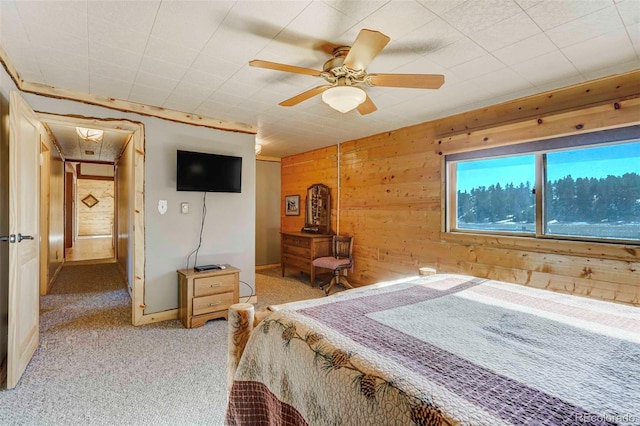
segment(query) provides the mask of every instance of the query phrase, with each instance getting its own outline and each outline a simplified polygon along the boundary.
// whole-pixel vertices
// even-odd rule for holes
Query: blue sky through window
[[[483,186],[487,188],[498,183],[504,188],[507,184],[512,183],[517,186],[528,181],[532,188],[535,184],[535,155],[525,155],[512,157],[498,158],[486,160],[475,160],[467,162],[460,162],[457,166],[457,189],[463,192]]]
[[[554,152],[547,155],[547,180],[555,181],[569,175],[575,178],[604,178],[609,175],[621,176],[627,173],[633,173],[640,174],[640,142],[621,144]],[[483,186],[488,187],[499,183],[503,187],[512,182],[516,187],[523,183],[529,182],[532,189],[535,184],[535,155],[520,155],[511,157],[459,162],[457,166],[457,189],[462,192]]]

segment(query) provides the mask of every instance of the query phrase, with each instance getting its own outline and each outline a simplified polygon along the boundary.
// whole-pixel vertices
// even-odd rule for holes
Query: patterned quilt
[[[329,297],[273,307],[275,311],[253,330],[239,364],[230,390],[227,419],[229,425],[516,425],[640,425],[640,308],[632,307],[493,281],[454,275],[436,275],[380,284],[335,294]]]

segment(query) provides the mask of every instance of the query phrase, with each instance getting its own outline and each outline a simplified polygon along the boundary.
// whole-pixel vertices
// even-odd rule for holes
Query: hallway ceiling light
[[[262,145],[256,143],[255,146],[255,154],[258,155],[260,154],[262,149]]]
[[[101,130],[92,129],[80,127],[76,127],[76,131],[79,137],[84,140],[88,142],[94,142],[98,143],[102,141],[104,132]]]

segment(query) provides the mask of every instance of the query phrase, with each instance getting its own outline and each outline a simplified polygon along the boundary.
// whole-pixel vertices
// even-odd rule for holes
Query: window
[[[452,231],[516,235],[538,237],[616,241],[640,241],[640,125],[626,128],[593,133],[588,135],[572,136],[446,156],[448,175],[448,230]]]

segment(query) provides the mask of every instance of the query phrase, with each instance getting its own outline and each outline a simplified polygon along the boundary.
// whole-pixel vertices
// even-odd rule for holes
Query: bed
[[[494,425],[528,424],[535,425],[640,425],[640,308],[459,275],[439,274],[429,277],[415,277],[349,290],[324,298],[271,307],[271,313],[255,321],[251,305],[240,305],[230,317],[229,395],[226,422],[231,425],[451,425],[455,424]]]

